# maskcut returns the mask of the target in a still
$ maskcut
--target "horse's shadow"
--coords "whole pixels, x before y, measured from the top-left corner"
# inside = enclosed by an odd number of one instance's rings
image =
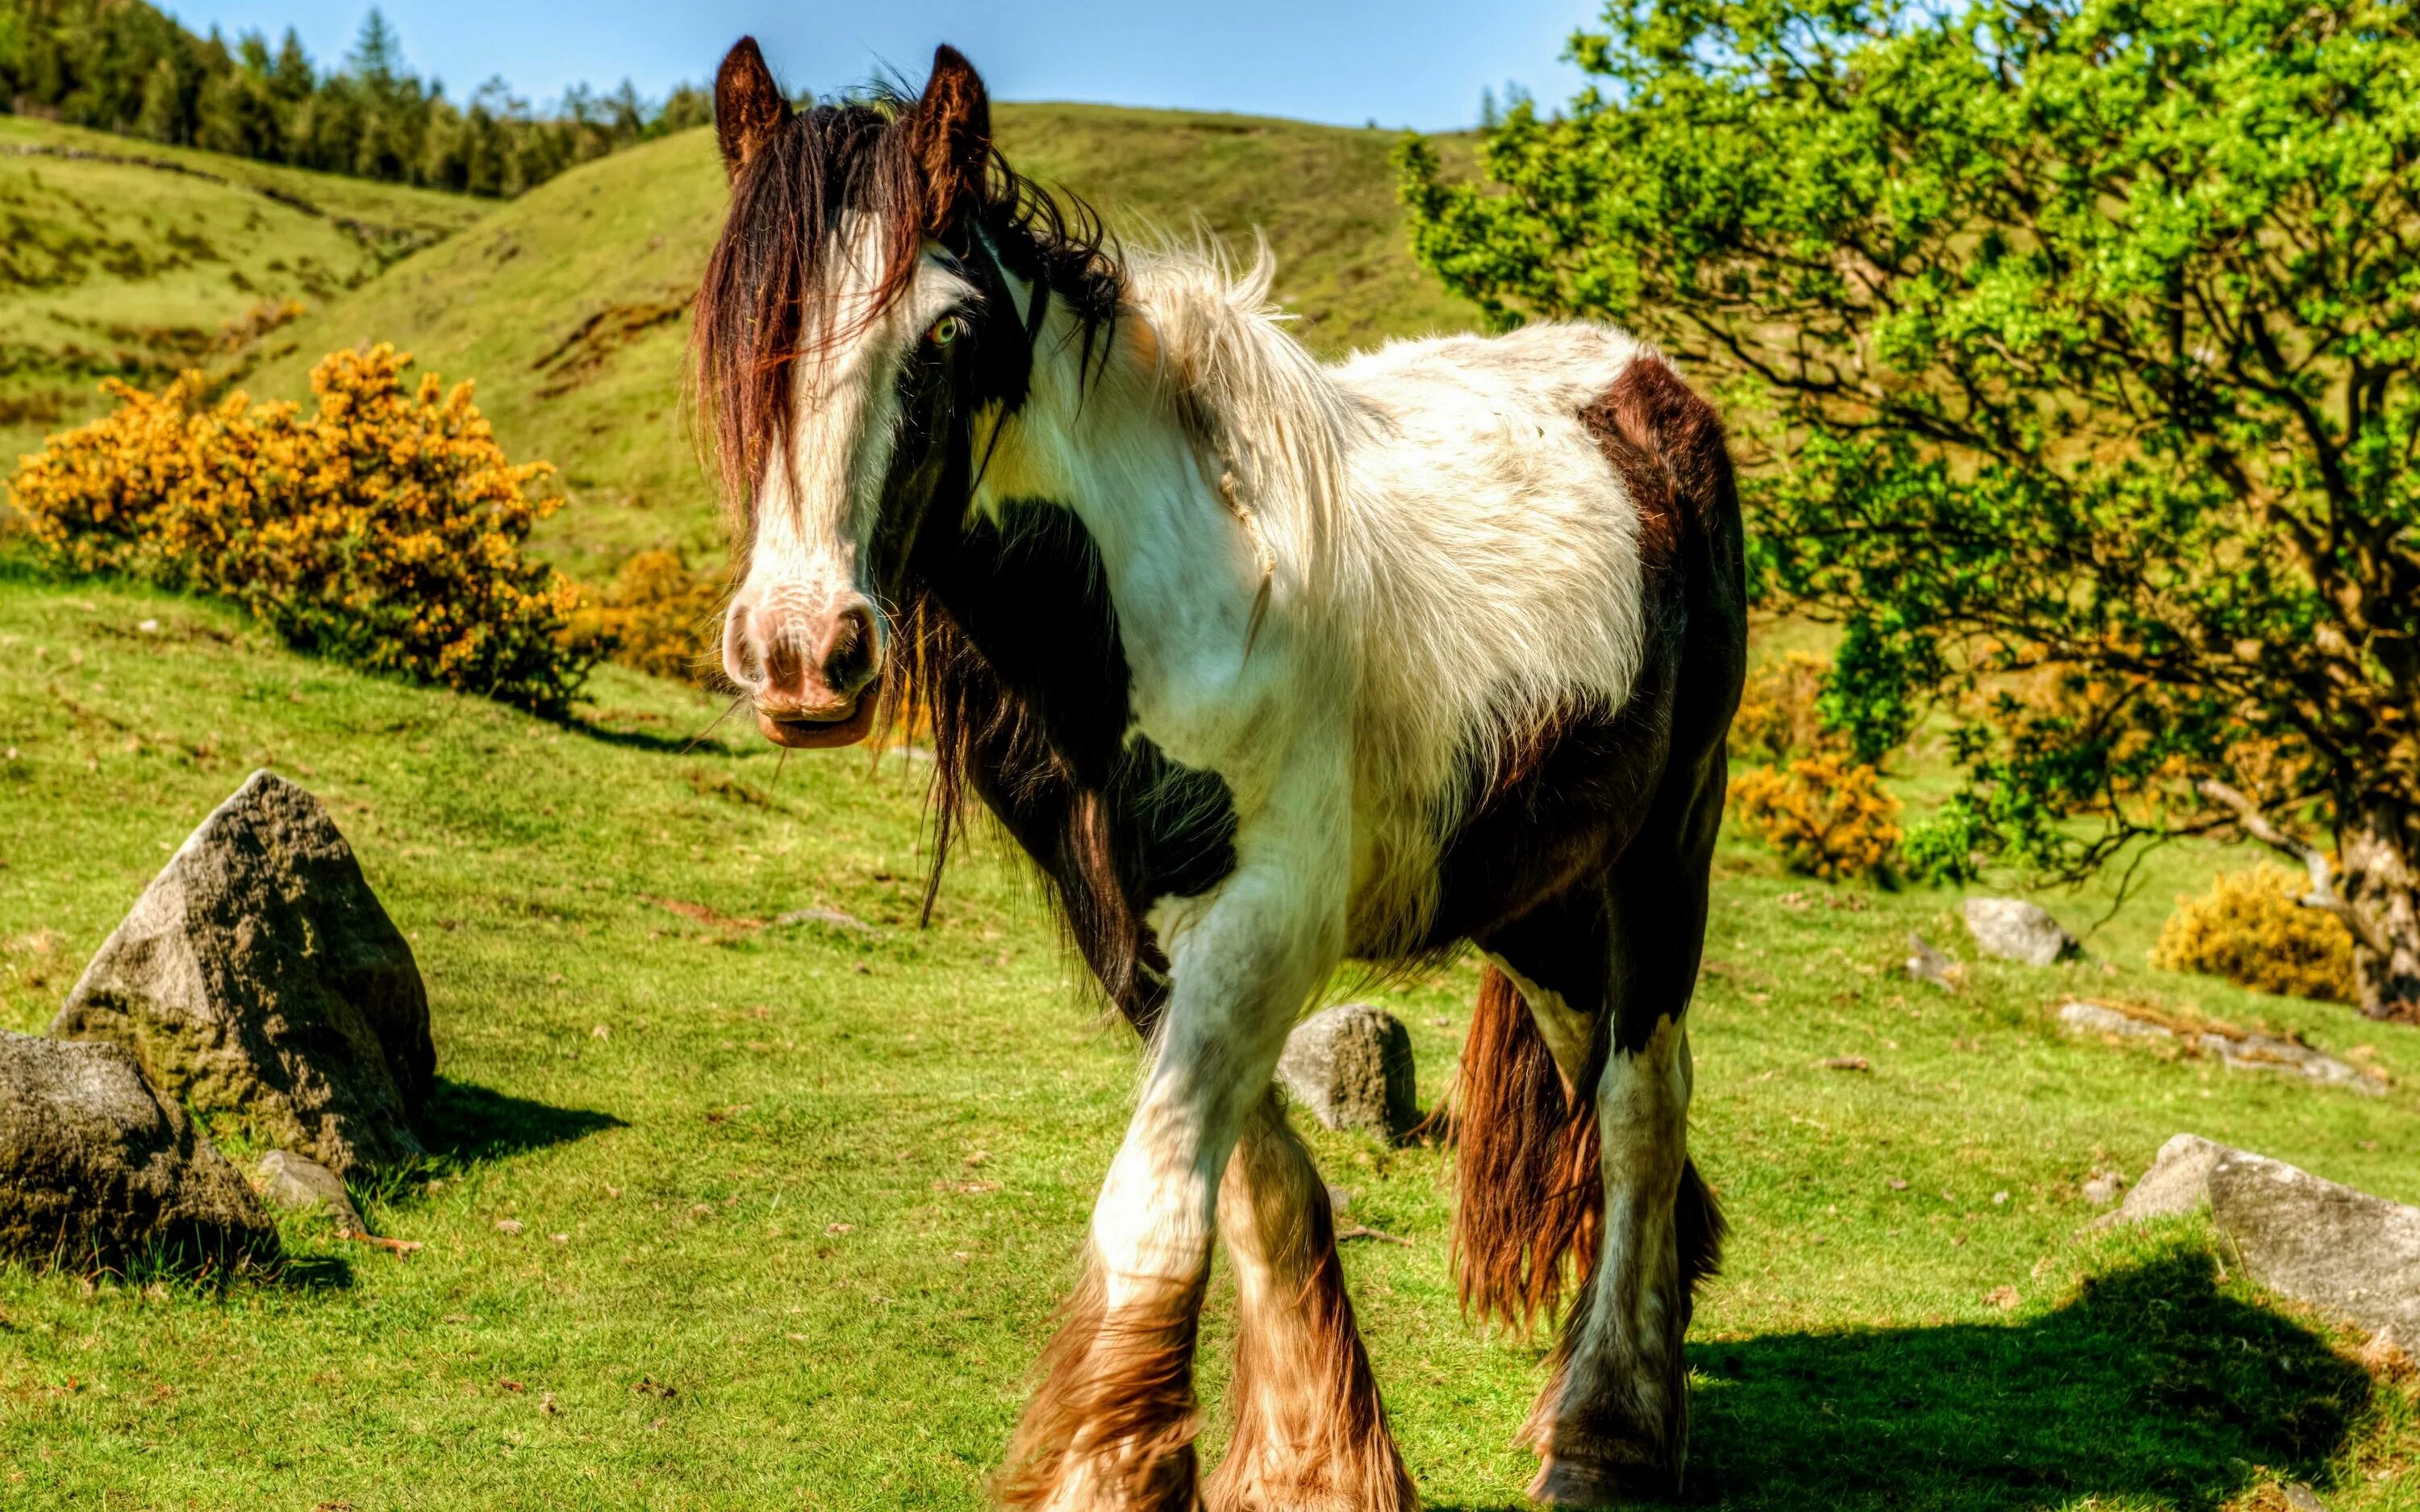
[[[604,1130],[626,1127],[624,1120],[598,1110],[560,1107],[514,1096],[474,1084],[439,1077],[421,1121],[424,1143],[433,1157],[461,1165],[489,1160],[575,1140]]]
[[[2369,1378],[2304,1326],[2221,1291],[2209,1257],[2184,1251],[2093,1280],[2073,1303],[2025,1323],[1778,1335],[1690,1347],[1697,1373],[1686,1504],[1773,1508],[1921,1507],[1931,1512],[1987,1512],[2112,1502],[2211,1509],[2250,1489],[2257,1465],[2326,1488],[2327,1463],[2369,1404]]]

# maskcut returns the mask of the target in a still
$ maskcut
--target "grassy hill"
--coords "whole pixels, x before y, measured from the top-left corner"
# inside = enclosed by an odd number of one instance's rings
[[[186,366],[209,366],[232,356],[269,313],[292,300],[316,308],[340,299],[394,261],[474,223],[489,207],[468,199],[273,166],[15,116],[0,116],[0,462],[39,447],[43,435],[107,409],[96,386],[106,376],[154,386]]]
[[[282,1282],[140,1288],[0,1270],[0,1507],[979,1508],[1133,1094],[1135,1052],[1084,1007],[1053,933],[986,841],[952,877],[934,928],[915,929],[918,770],[839,753],[780,761],[747,733],[686,741],[717,712],[706,695],[607,669],[584,724],[565,727],[283,653],[228,610],[160,594],[0,574],[0,1026],[36,1030],[168,851],[253,767],[270,764],[326,796],[428,977],[442,1077],[427,1172],[361,1196],[375,1227],[427,1246],[406,1261],[289,1224],[295,1263]],[[2342,1512],[2420,1507],[2416,1387],[2358,1367],[2348,1336],[2245,1286],[2201,1219],[2098,1234],[2078,1187],[2096,1167],[2137,1170],[2180,1129],[2246,1144],[2405,1201],[2419,1200],[2420,1031],[2153,974],[2122,957],[2042,971],[1986,964],[1952,996],[1900,974],[1910,928],[1955,940],[1951,895],[1808,887],[1736,842],[1725,847],[1698,1009],[1694,1151],[1728,1204],[1735,1237],[1694,1331],[1694,1504],[1787,1509],[2275,1509],[2297,1479]],[[1345,1265],[1405,1452],[1431,1506],[1515,1508],[1528,1460],[1508,1443],[1538,1382],[1541,1346],[1465,1329],[1448,1281],[1446,1153],[1318,1134],[1317,1154],[1360,1221],[1409,1242],[1349,1244]],[[2267,1021],[2393,1072],[2385,1097],[2319,1090],[2061,1035],[2049,1011],[2077,993]],[[1461,964],[1381,995],[1412,1028],[1424,1104],[1447,1081],[1476,984]],[[1214,1284],[1203,1371],[1215,1447],[1233,1302]],[[847,910],[873,931],[766,922],[815,905]]]
[[[482,405],[513,454],[555,461],[569,505],[540,532],[542,551],[581,578],[600,578],[631,550],[670,544],[709,562],[721,546],[678,402],[687,309],[726,202],[723,175],[709,131],[697,131],[597,161],[494,210],[476,230],[410,257],[347,300],[323,307],[282,334],[246,383],[257,394],[296,394],[318,354],[365,340],[391,340],[448,377],[476,377]],[[1054,104],[1000,105],[995,125],[1004,151],[1021,170],[1089,198],[1130,241],[1202,225],[1240,243],[1264,227],[1280,256],[1279,296],[1302,315],[1305,339],[1329,353],[1403,334],[1471,327],[1476,315],[1415,266],[1406,246],[1387,159],[1392,135],[1253,117]]]

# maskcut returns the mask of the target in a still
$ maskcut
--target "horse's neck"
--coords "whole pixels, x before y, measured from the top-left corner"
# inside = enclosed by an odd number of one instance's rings
[[[1242,662],[1261,572],[1257,557],[1149,364],[1149,348],[1124,330],[1087,371],[1079,371],[1082,338],[1054,326],[1042,334],[1029,399],[997,445],[975,501],[980,511],[998,518],[1010,505],[1043,503],[1068,509],[1089,535],[1107,584],[1134,692],[1134,717],[1183,761],[1186,748],[1218,740],[1217,705]]]

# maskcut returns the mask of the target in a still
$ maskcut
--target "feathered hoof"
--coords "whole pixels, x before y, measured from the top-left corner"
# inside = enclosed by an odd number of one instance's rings
[[[1534,1502],[1559,1508],[1586,1509],[1622,1507],[1642,1502],[1668,1500],[1678,1494],[1680,1478],[1676,1469],[1642,1464],[1620,1464],[1548,1454],[1527,1492]]]

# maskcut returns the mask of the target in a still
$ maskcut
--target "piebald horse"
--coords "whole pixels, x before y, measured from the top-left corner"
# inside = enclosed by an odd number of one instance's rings
[[[1466,1308],[1522,1325],[1551,1312],[1578,1279],[1527,1436],[1543,1459],[1533,1496],[1586,1507],[1676,1488],[1686,1445],[1682,1338],[1722,1225],[1684,1149],[1692,1076],[1683,1017],[1699,965],[1745,637],[1741,523],[1720,424],[1659,356],[1619,331],[1578,323],[1402,344],[1323,367],[1267,307],[1268,256],[1240,275],[1208,252],[1120,255],[1096,224],[1014,173],[991,142],[986,89],[962,55],[941,47],[921,98],[878,94],[796,112],[746,39],[720,66],[714,110],[732,200],[694,307],[695,382],[745,563],[723,628],[723,662],[772,741],[790,748],[848,745],[911,699],[933,730],[940,856],[970,795],[1036,862],[1076,948],[1149,1048],[1149,1072],[1092,1218],[1085,1262],[999,1483],[1008,1504],[1045,1509],[1402,1509],[1416,1503],[1353,1321],[1324,1186],[1272,1084],[1285,1034],[1346,957],[1400,964],[1475,944],[1489,964],[1457,1080],[1455,1266]],[[1213,1474],[1198,1475],[1191,1362],[1214,1242],[1226,1245],[1241,1291],[1228,1449]]]

